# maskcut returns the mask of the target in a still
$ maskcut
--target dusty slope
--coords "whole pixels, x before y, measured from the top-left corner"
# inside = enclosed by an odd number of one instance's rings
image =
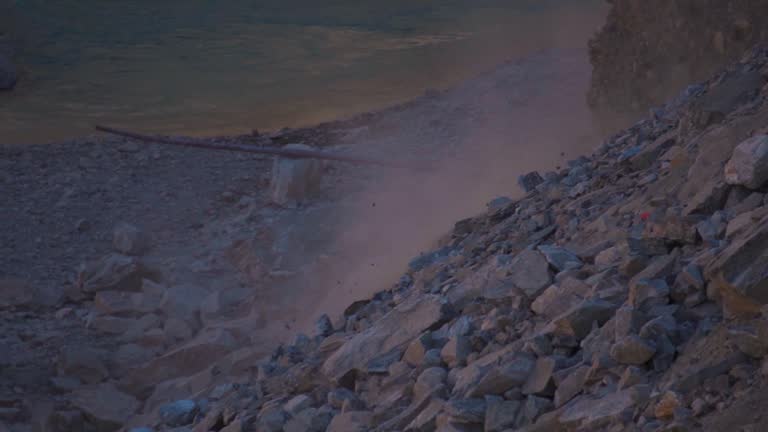
[[[764,430],[768,425],[764,401],[768,322],[764,317],[768,214],[765,204],[768,187],[768,107],[765,103],[768,78],[768,49],[760,49],[705,84],[693,86],[657,114],[607,140],[591,157],[572,160],[565,169],[530,178],[531,193],[483,215],[458,222],[440,250],[413,263],[398,284],[346,309],[343,321],[320,320],[313,337],[298,335],[293,344],[278,348],[270,357],[254,363],[255,347],[242,349],[216,361],[207,372],[180,378],[164,391],[180,398],[128,423],[151,426],[152,430],[241,431],[627,431]],[[221,352],[223,333],[185,349]],[[92,417],[104,413],[81,403]],[[165,366],[181,359],[165,356]]]
[[[61,416],[72,415],[70,430],[81,430],[73,390],[89,391],[90,384],[115,381],[141,399],[156,393],[147,404],[147,411],[187,391],[188,386],[168,382],[153,390],[161,381],[206,372],[209,360],[244,347],[250,363],[300,327],[309,328],[322,311],[341,312],[352,300],[365,298],[394,282],[413,255],[429,248],[456,220],[481,210],[491,197],[513,191],[518,171],[543,166],[588,142],[589,120],[581,99],[590,73],[584,52],[543,52],[519,62],[510,62],[457,88],[425,96],[402,106],[308,129],[282,131],[272,136],[224,138],[271,145],[298,142],[375,157],[439,161],[435,170],[413,174],[329,165],[320,193],[300,209],[284,209],[269,205],[267,193],[271,161],[250,156],[140,145],[120,139],[94,137],[53,146],[6,147],[2,149],[2,225],[3,329],[4,362],[0,390],[9,412],[2,417],[20,431],[35,417],[62,423]],[[147,234],[151,248],[139,257],[110,254],[114,227],[125,220]],[[203,340],[214,343],[215,350],[184,351]],[[186,365],[179,371],[163,364],[169,358]],[[541,159],[519,158],[537,148]],[[560,130],[547,127],[554,122],[569,126]],[[498,156],[515,161],[516,166],[500,162]],[[135,377],[147,377],[148,383],[135,383]]]

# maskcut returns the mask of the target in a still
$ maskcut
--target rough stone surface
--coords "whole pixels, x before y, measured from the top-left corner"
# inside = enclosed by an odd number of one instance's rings
[[[615,360],[621,364],[630,365],[642,365],[651,359],[656,352],[656,347],[651,343],[635,335],[628,335],[617,341],[611,349],[611,355]]]
[[[72,403],[75,407],[83,412],[85,416],[101,430],[115,430],[124,424],[124,422],[139,408],[139,402],[131,396],[121,392],[112,384],[100,384],[92,386],[85,386],[78,389],[72,394],[71,399]]]
[[[551,275],[548,269],[548,261],[539,253],[532,250],[524,250],[514,258],[509,267],[510,281],[517,287],[524,291],[530,297],[536,297],[539,293],[551,283]]]
[[[758,189],[768,181],[768,136],[764,135],[759,135],[750,138],[736,146],[732,156],[725,166],[724,171],[724,176],[727,183],[734,185],[741,185],[751,189]]]

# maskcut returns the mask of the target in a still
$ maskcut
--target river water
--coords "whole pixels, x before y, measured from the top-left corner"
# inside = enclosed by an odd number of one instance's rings
[[[53,142],[90,133],[94,123],[112,124],[148,132],[195,135],[228,134],[311,124],[382,107],[414,97],[427,89],[447,87],[511,58],[551,46],[586,46],[587,37],[601,24],[605,8],[601,0],[226,0],[109,0],[0,0],[0,29],[12,37],[23,78],[14,91],[0,94],[0,144]]]

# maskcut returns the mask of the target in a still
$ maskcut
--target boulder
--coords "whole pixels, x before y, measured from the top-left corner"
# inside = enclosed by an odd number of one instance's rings
[[[299,159],[276,157],[273,163],[270,195],[273,203],[286,207],[297,207],[307,200],[320,187],[323,170],[323,162],[316,159]],[[287,150],[312,151],[312,147],[301,144],[289,144],[283,148]]]
[[[183,426],[191,424],[199,410],[199,407],[195,401],[189,400],[180,400],[161,406],[159,410],[159,414],[160,418],[166,426],[175,427]]]
[[[0,90],[10,90],[14,88],[17,82],[18,78],[18,74],[16,68],[9,58],[4,55],[5,54],[0,53]]]
[[[651,343],[636,335],[628,335],[618,340],[613,346],[611,350],[611,355],[615,360],[621,364],[630,365],[640,365],[644,364],[650,360],[656,352],[656,347]]]
[[[71,404],[83,413],[88,421],[94,425],[96,432],[109,432],[118,430],[133,414],[140,406],[138,401],[131,396],[120,391],[112,383],[105,383],[91,386],[86,386],[79,388],[72,393],[70,399]]]
[[[126,255],[141,255],[148,251],[150,247],[150,242],[148,236],[142,230],[135,226],[127,223],[120,223],[113,229],[113,247],[116,252]]]
[[[572,252],[564,248],[551,245],[542,245],[537,248],[544,256],[549,264],[558,272],[559,272],[581,268],[583,265],[582,261]]]
[[[439,296],[425,295],[427,296],[413,296],[406,300],[373,324],[369,329],[357,334],[345,343],[325,361],[322,367],[322,373],[337,382],[349,373],[355,370],[364,371],[370,361],[376,358],[383,352],[388,352],[398,348],[403,348],[415,338],[425,331],[443,323],[449,316],[449,310]]]
[[[342,413],[335,416],[334,417],[328,426],[326,432],[367,432],[371,430],[372,419],[372,415],[370,412],[362,411],[349,411],[351,412]]]
[[[508,268],[510,282],[523,291],[529,297],[534,298],[539,295],[541,291],[551,283],[552,279],[549,269],[549,264],[543,255],[533,250],[526,249],[518,254],[512,261]]]
[[[768,302],[768,290],[765,285],[768,279],[764,269],[768,263],[768,216],[756,222],[739,237],[729,244],[705,269],[705,278],[709,280],[710,287],[717,289],[722,298],[724,307],[728,313],[740,315],[755,315],[759,313],[760,307]]]
[[[139,291],[142,287],[142,282],[144,278],[154,281],[161,280],[160,272],[136,257],[117,254],[110,254],[88,264],[83,271],[80,276],[82,290],[87,293],[94,293],[102,291]]]
[[[609,320],[614,314],[617,308],[615,304],[600,300],[585,300],[553,320],[553,325],[555,329],[555,333],[573,337],[580,340],[587,336],[591,331],[594,323],[600,326]]]
[[[730,159],[726,164],[724,170],[725,181],[729,184],[734,185],[740,185],[752,189],[757,189],[764,185],[768,179],[768,135],[757,135],[746,140],[736,146]]]

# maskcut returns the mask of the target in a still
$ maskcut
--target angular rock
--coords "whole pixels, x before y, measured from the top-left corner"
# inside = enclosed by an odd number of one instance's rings
[[[551,357],[542,357],[537,359],[535,366],[522,388],[523,394],[527,395],[550,396],[554,394],[555,387],[552,378],[554,372],[557,366],[557,360]]]
[[[618,340],[625,336],[632,334],[637,334],[642,326],[647,321],[647,317],[643,313],[632,307],[625,305],[618,309],[613,321],[614,327],[614,337]]]
[[[355,393],[345,388],[338,388],[329,392],[327,396],[327,401],[330,406],[335,409],[341,409],[344,404],[350,405],[358,407],[357,411],[364,409],[364,404]]]
[[[137,258],[118,254],[110,254],[87,265],[80,276],[82,283],[82,290],[87,293],[95,293],[101,291],[140,291],[142,284],[144,278],[156,281],[160,279],[159,271],[151,268]]]
[[[618,384],[620,390],[632,387],[639,384],[645,384],[647,381],[647,376],[644,370],[638,367],[632,366],[627,367],[622,375]]]
[[[424,359],[426,352],[430,350],[433,342],[432,340],[431,333],[426,333],[421,335],[410,343],[403,356],[403,360],[411,366],[417,366],[421,365]]]
[[[615,360],[621,364],[630,365],[640,365],[644,364],[650,360],[656,352],[656,347],[651,343],[635,335],[628,335],[617,341],[613,346],[611,350],[611,355]]]
[[[445,381],[447,377],[447,372],[445,369],[437,367],[433,367],[425,370],[419,375],[413,388],[413,392],[415,400],[420,400],[434,393],[443,386],[445,385]]]
[[[312,399],[307,395],[298,395],[289,400],[283,407],[283,410],[290,415],[294,416],[308,408],[310,408],[313,403]]]
[[[468,357],[472,353],[472,348],[469,337],[462,335],[455,335],[450,338],[441,351],[441,358],[448,366],[452,368],[465,365]]]
[[[456,399],[448,401],[444,406],[444,410],[450,417],[450,421],[456,423],[483,424],[485,420],[486,404],[485,399],[476,398],[474,399]]]
[[[126,223],[120,223],[113,229],[113,247],[116,252],[128,255],[140,256],[150,249],[149,237],[141,230],[136,226]]]
[[[545,288],[551,283],[552,278],[549,269],[549,265],[546,259],[540,253],[527,249],[518,254],[510,263],[508,271],[510,275],[509,279],[512,284],[520,289],[528,296],[534,298]]]
[[[629,300],[629,304],[633,307],[640,309],[646,309],[653,306],[667,304],[669,300],[670,289],[667,283],[662,279],[639,279],[630,285]]]
[[[470,372],[464,374],[454,387],[454,394],[470,398],[476,398],[488,395],[500,395],[514,388],[524,386],[535,366],[535,361],[531,356],[520,353],[503,359],[499,364],[485,365],[472,365],[466,369]]]
[[[484,432],[501,432],[514,427],[517,418],[522,406],[521,401],[510,401],[503,400],[499,401],[488,401],[485,416]]]
[[[719,292],[723,300],[724,307],[729,313],[758,315],[760,307],[768,302],[768,289],[765,289],[767,277],[764,270],[768,261],[768,217],[764,217],[747,230],[741,237],[733,241],[728,247],[718,254],[715,260],[709,264],[705,270],[705,276],[710,282],[710,286]]]
[[[746,327],[742,327],[729,330],[729,335],[732,339],[740,351],[748,356],[756,359],[760,359],[768,355],[768,340],[764,339],[766,335],[760,335],[759,332],[754,329]]]
[[[327,337],[331,335],[334,331],[333,325],[328,315],[323,314],[316,322],[315,326],[316,334],[323,337]]]
[[[582,261],[572,252],[564,248],[551,245],[542,245],[537,248],[545,257],[550,265],[559,272],[581,268],[583,265]]]
[[[550,399],[531,395],[526,398],[526,399],[521,412],[518,418],[517,424],[524,426],[532,424],[543,414],[552,410],[553,404]]]
[[[372,419],[372,415],[370,412],[362,411],[351,411],[334,416],[327,429],[326,432],[369,432],[371,429]]]
[[[741,185],[751,189],[759,189],[768,179],[768,136],[764,135],[757,135],[746,140],[741,143],[734,149],[732,157],[726,164],[724,170],[725,181],[729,184],[734,185]]]
[[[654,411],[655,416],[660,419],[669,419],[673,417],[677,408],[683,406],[683,399],[681,395],[672,391],[667,391],[655,406]]]
[[[161,406],[159,410],[159,416],[166,426],[175,427],[183,426],[191,424],[199,410],[198,404],[191,400],[179,400],[172,403]]]
[[[105,383],[92,386],[84,386],[74,391],[70,398],[72,405],[81,411],[91,423],[95,424],[97,431],[114,431],[121,427],[133,414],[139,407],[139,402],[131,396],[121,392],[113,384]]]
[[[297,207],[310,198],[320,185],[323,169],[322,161],[311,159],[294,159],[277,157],[274,162],[272,170],[271,187],[270,193],[272,202],[285,207]],[[289,144],[283,148],[291,150],[311,151],[312,147],[301,144]]]
[[[322,373],[337,382],[350,372],[356,370],[365,370],[369,361],[376,357],[382,352],[387,352],[395,348],[403,347],[423,332],[445,321],[449,314],[448,309],[438,296],[425,295],[427,296],[413,296],[399,305],[369,328],[353,337],[343,345],[326,360],[322,367]]]
[[[558,419],[565,426],[586,428],[584,430],[593,430],[623,417],[625,413],[631,413],[637,405],[645,402],[650,394],[650,388],[642,386],[635,387],[615,392],[596,399],[592,397],[583,396],[569,404]]]
[[[588,374],[590,370],[590,366],[578,366],[569,373],[566,378],[559,383],[555,392],[554,402],[555,408],[560,408],[582,391],[586,383]]]
[[[445,401],[439,399],[435,399],[430,401],[429,405],[421,411],[405,429],[406,432],[426,432],[435,431],[437,427],[436,421],[438,415],[443,409]]]
[[[554,319],[553,322],[555,333],[573,337],[580,340],[589,334],[594,323],[600,326],[610,319],[614,314],[617,306],[611,303],[599,300],[585,300],[563,314]]]
[[[105,352],[81,346],[69,346],[64,348],[59,356],[57,365],[59,374],[78,378],[78,379],[87,384],[96,384],[106,379],[109,375],[108,370],[104,362],[106,356]]]
[[[563,287],[555,285],[551,285],[538,296],[531,305],[531,309],[538,315],[542,315],[548,318],[552,318],[566,312],[571,308],[581,302],[583,298],[569,291]]]
[[[533,191],[540,184],[544,182],[544,180],[538,172],[535,171],[519,176],[517,182],[520,187],[527,193]]]

